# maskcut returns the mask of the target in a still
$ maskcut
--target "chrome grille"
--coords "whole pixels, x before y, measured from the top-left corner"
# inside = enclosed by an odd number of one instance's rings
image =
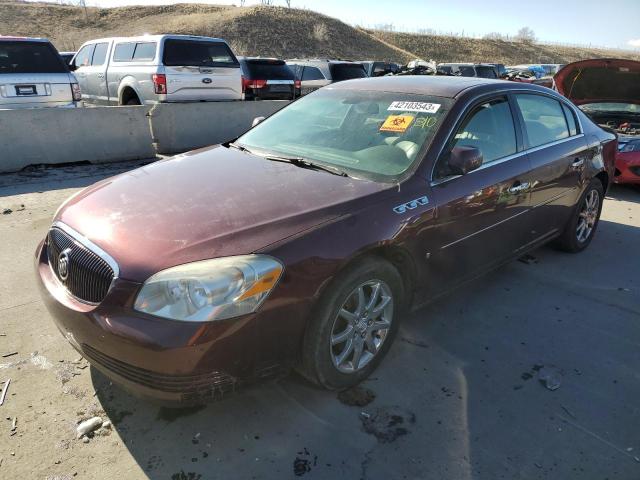
[[[47,252],[49,264],[56,276],[73,296],[83,301],[96,304],[102,301],[107,293],[115,275],[110,265],[99,255],[80,243],[66,232],[54,226],[49,232],[47,239]],[[66,250],[68,257],[68,264],[66,280],[60,273],[60,254]]]

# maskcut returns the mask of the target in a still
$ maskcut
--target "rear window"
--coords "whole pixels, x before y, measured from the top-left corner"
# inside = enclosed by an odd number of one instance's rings
[[[157,43],[153,42],[128,42],[126,43],[121,43],[116,45],[113,60],[117,62],[138,61],[149,61],[154,59],[157,46]]]
[[[225,43],[219,42],[180,40],[169,39],[165,41],[164,45],[163,62],[165,66],[191,66],[214,67],[239,67],[239,63],[230,49]]]
[[[113,60],[119,62],[130,61],[133,57],[133,53],[135,49],[136,44],[132,42],[127,43],[121,43],[116,45]]]
[[[473,66],[464,66],[464,65],[458,67],[459,75],[466,77],[474,77],[477,75]]]
[[[478,66],[476,68],[477,76],[482,78],[495,79],[497,78],[494,67]]]
[[[320,70],[316,67],[312,67],[304,66],[302,76],[302,81],[324,80],[325,78]]]
[[[151,42],[147,43],[137,43],[133,56],[133,60],[148,61],[154,59],[157,46],[156,42]]]
[[[361,78],[366,78],[367,76],[363,66],[360,64],[330,64],[329,68],[332,76],[332,80],[335,82],[352,79]]]
[[[266,79],[289,80],[293,80],[295,76],[292,69],[282,61],[275,61],[261,60],[257,61],[253,60],[247,60],[245,63],[247,76],[251,79]]]
[[[49,43],[36,42],[6,41],[0,42],[0,74],[41,73],[65,73],[69,70],[58,54]]]

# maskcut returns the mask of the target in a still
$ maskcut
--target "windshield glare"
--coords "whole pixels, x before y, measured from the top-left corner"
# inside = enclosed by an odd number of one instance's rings
[[[334,166],[353,176],[385,182],[397,181],[419,158],[419,152],[429,144],[451,104],[451,99],[441,97],[373,91],[362,91],[324,88],[293,103],[257,126],[238,139],[237,143],[251,150],[292,157],[302,157],[315,163]]]

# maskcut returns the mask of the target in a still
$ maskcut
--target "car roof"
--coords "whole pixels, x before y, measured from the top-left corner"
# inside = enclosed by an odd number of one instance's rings
[[[26,41],[31,42],[46,43],[50,43],[50,42],[47,38],[26,37],[8,36],[4,36],[0,35],[0,41]]]
[[[361,65],[361,62],[353,61],[349,60],[331,59],[299,59],[295,58],[293,59],[287,59],[286,62],[301,64],[322,64],[322,65],[339,63],[340,64],[356,64]]]
[[[164,39],[193,40],[208,41],[221,42],[225,43],[227,42],[223,39],[213,37],[189,35],[169,34],[161,34],[157,35],[142,35],[126,37],[110,37],[91,39],[85,43],[94,43],[110,41],[122,42],[123,41],[160,41]]]
[[[466,91],[494,86],[496,90],[513,89],[523,89],[548,93],[552,91],[547,88],[536,85],[477,77],[428,76],[419,75],[415,76],[391,76],[377,77],[349,80],[332,84],[323,88],[334,89],[375,91],[410,94],[418,94],[454,98]]]

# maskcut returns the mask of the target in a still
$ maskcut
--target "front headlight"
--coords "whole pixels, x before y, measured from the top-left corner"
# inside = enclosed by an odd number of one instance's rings
[[[226,319],[254,312],[264,300],[277,283],[283,270],[282,264],[274,258],[262,255],[247,255],[243,256],[227,257],[195,262],[166,269],[150,277],[143,286],[136,299],[134,308],[138,311],[169,319],[200,322]]]

